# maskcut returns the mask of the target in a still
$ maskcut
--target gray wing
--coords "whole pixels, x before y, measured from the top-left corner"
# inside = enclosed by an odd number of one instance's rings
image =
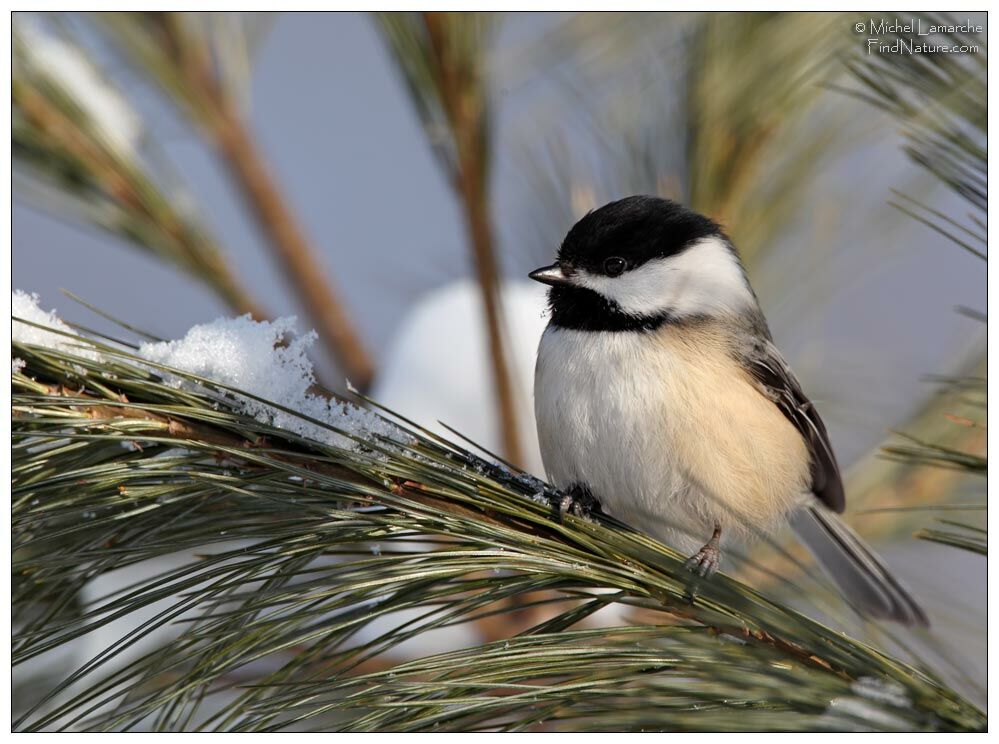
[[[768,339],[760,338],[751,351],[743,357],[743,363],[767,397],[771,399],[805,439],[811,458],[812,492],[834,512],[841,513],[845,507],[845,496],[837,462],[831,446],[825,426],[814,406],[802,391],[800,385],[774,344]]]

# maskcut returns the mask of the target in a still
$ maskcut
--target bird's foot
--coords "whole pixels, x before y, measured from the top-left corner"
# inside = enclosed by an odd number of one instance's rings
[[[567,513],[582,518],[589,518],[602,512],[600,505],[588,487],[580,484],[574,484],[553,501],[553,506],[557,511],[556,516],[560,522]]]
[[[712,538],[694,555],[685,562],[684,567],[688,570],[708,579],[717,572],[721,561],[720,538],[721,532],[720,527],[716,527]]]

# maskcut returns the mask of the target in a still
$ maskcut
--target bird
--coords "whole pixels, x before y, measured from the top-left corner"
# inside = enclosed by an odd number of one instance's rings
[[[601,512],[692,555],[684,566],[707,579],[719,569],[723,545],[773,534],[789,523],[850,602],[864,616],[928,627],[927,615],[882,560],[839,516],[845,509],[844,485],[825,425],[777,347],[735,247],[717,222],[670,199],[639,195],[616,200],[584,215],[567,233],[552,264],[532,271],[528,277],[548,285],[548,323],[539,342],[535,371],[534,403],[542,460],[549,481],[560,490],[558,512],[586,516]]]

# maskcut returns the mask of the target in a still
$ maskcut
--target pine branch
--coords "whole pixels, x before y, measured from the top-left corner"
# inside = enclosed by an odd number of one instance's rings
[[[671,730],[982,729],[985,715],[934,679],[871,647],[851,640],[721,574],[708,582],[695,581],[676,552],[611,520],[552,519],[550,486],[487,461],[429,432],[379,423],[379,435],[348,418],[320,420],[237,389],[150,361],[131,350],[54,328],[47,347],[15,341],[11,353],[24,362],[12,371],[13,460],[12,481],[14,664],[22,664],[140,612],[147,621],[95,656],[16,718],[18,730],[124,730],[151,725],[158,730],[380,730],[667,729]],[[452,632],[488,612],[512,613],[529,596],[552,607],[547,620],[505,641],[397,662],[402,644],[427,632]],[[65,603],[98,576],[187,550],[190,558],[70,611]],[[609,603],[644,609],[658,621],[642,626],[578,629],[578,623]],[[170,639],[134,653],[137,642],[168,630]],[[295,434],[289,416],[305,422],[316,437]]]
[[[977,553],[981,555],[987,555],[987,530],[969,524],[956,522],[951,520],[937,520],[941,523],[956,529],[939,529],[925,528],[914,534],[916,538],[951,546]]]

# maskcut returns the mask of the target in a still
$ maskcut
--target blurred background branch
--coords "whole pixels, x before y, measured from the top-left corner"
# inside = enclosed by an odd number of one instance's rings
[[[458,12],[428,12],[420,14],[378,13],[378,21],[399,68],[433,150],[461,204],[477,281],[481,293],[503,455],[508,461],[522,466],[524,458],[519,432],[518,417],[510,368],[499,283],[500,276],[496,253],[489,194],[492,122],[486,66],[490,35],[497,20],[493,14]]]
[[[539,198],[537,223],[553,222],[553,234],[567,221],[624,193],[650,193],[682,201],[720,221],[732,236],[752,274],[808,198],[808,185],[815,181],[833,153],[845,149],[842,114],[822,105],[823,83],[843,73],[835,61],[849,43],[842,15],[790,13],[689,14],[657,16],[627,14],[577,15],[564,20],[529,49],[519,51],[520,64],[573,66],[579,73],[553,94],[564,108],[582,108],[589,149],[597,150],[598,157],[581,156],[571,145],[580,132],[574,118],[556,125],[554,135],[539,143],[536,137],[526,144],[523,165]]]
[[[956,219],[897,191],[892,205],[949,238],[951,242],[985,262],[987,207],[987,48],[981,47],[978,53],[960,54],[870,55],[849,57],[845,64],[859,86],[846,91],[888,112],[901,125],[906,141],[903,148],[910,160],[933,175],[940,183],[965,200],[972,210],[964,219]],[[986,459],[974,452],[985,450],[984,416],[986,408],[986,362],[983,349],[953,373],[938,381],[946,395],[932,397],[903,435],[909,443],[886,445],[881,452],[903,465],[941,467],[960,473],[985,474]],[[959,31],[942,33],[936,42],[965,48],[980,41],[973,35]],[[949,15],[920,15],[922,23],[939,27],[957,23]],[[920,41],[910,35],[888,40]],[[886,480],[900,482],[896,472]],[[936,497],[948,495],[944,489]]]
[[[906,141],[903,148],[909,158],[966,201],[975,212],[962,218],[946,215],[909,196],[898,194],[902,203],[893,202],[893,206],[951,239],[957,245],[983,259],[986,246],[987,172],[987,48],[982,45],[980,53],[891,54],[856,56],[846,59],[846,65],[857,85],[840,89],[890,114],[898,123]],[[973,48],[982,43],[978,35],[956,30],[939,33],[933,40],[954,48]],[[925,27],[961,26],[950,14],[914,14]],[[887,44],[920,41],[903,33],[894,33],[882,41]]]
[[[246,64],[246,55],[230,53],[232,34],[222,35],[225,30],[239,32],[238,22],[226,25],[210,14],[144,13],[110,13],[97,16],[108,37],[210,136],[264,235],[268,237],[279,265],[308,313],[313,324],[343,372],[362,390],[369,386],[374,374],[373,363],[329,277],[320,267],[312,247],[270,173],[262,155],[247,126],[233,90],[234,82],[242,80],[237,63]],[[235,47],[243,51],[245,42]]]
[[[21,37],[15,48],[15,153],[49,184],[74,185],[76,203],[86,205],[75,212],[120,233],[200,277],[236,311],[263,317],[204,230],[182,225],[174,207],[161,195],[139,153],[142,121],[123,93],[100,76],[82,45],[74,41],[66,24],[61,38],[16,15]],[[94,16],[96,26],[133,66],[155,82],[166,96],[203,131],[219,153],[263,235],[267,236],[278,264],[339,368],[361,389],[369,387],[375,367],[354,324],[267,167],[243,117],[253,39],[238,15],[147,13],[104,13]],[[46,199],[52,192],[35,190],[39,203],[58,210],[61,202]],[[80,90],[78,66],[89,71],[87,91]],[[86,116],[80,123],[72,115],[81,112]]]
[[[188,192],[181,187],[165,187],[156,173],[142,159],[139,150],[144,132],[143,121],[124,95],[71,38],[57,37],[15,14],[13,27],[12,148],[19,194],[42,208],[97,225],[174,264],[213,289],[236,313],[250,313],[259,320],[265,314],[232,272],[221,250],[207,232]]]
[[[840,73],[834,61],[846,46],[844,16],[838,14],[770,13],[708,14],[693,27],[684,46],[685,135],[685,198],[690,204],[727,226],[748,267],[757,267],[763,254],[805,202],[806,186],[826,164],[831,151],[843,142],[837,139],[842,122],[839,116],[817,117],[822,82]]]

